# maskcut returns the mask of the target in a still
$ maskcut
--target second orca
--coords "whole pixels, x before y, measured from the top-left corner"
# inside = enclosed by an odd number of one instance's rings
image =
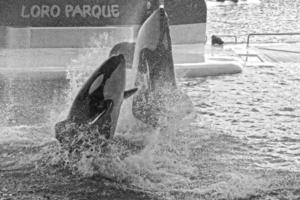
[[[124,109],[122,114],[129,111],[130,109],[132,117],[128,114],[124,117],[126,125],[130,123],[129,118],[134,118],[148,125],[157,126],[161,124],[161,120],[166,117],[184,117],[193,112],[193,106],[191,101],[187,95],[180,91],[180,90],[177,86],[172,51],[172,46],[167,14],[163,8],[159,8],[153,12],[149,18],[144,23],[140,29],[135,43],[127,43],[125,42],[117,44],[110,53],[112,55],[125,54],[127,59],[127,68],[130,72],[130,78],[126,78],[128,79],[127,87],[131,88],[135,87],[139,88],[138,92],[126,104],[132,104],[127,106],[128,108]]]
[[[132,106],[132,110],[134,117],[149,125],[156,126],[161,125],[165,119],[172,118],[183,118],[187,115],[193,112],[193,106],[191,101],[188,96],[181,91],[177,86],[172,51],[172,46],[168,18],[164,8],[159,8],[146,20],[139,31],[137,39],[133,61],[133,69],[136,69],[136,77],[134,86],[140,89],[133,97]]]

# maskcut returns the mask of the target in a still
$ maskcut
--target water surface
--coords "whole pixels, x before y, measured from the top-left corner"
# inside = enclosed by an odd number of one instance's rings
[[[100,57],[96,49],[82,53],[66,67],[68,77],[71,83],[70,87],[63,87],[64,83],[57,81],[55,87],[66,92],[52,91],[50,96],[39,98],[28,95],[34,88],[27,79],[17,78],[19,84],[12,84],[5,88],[4,94],[11,94],[0,99],[5,103],[2,107],[3,114],[14,114],[1,120],[0,141],[0,198],[7,199],[182,199],[300,199],[300,119],[299,62],[285,62],[277,60],[267,65],[247,65],[242,74],[194,79],[178,79],[179,87],[189,95],[194,104],[196,115],[184,120],[175,120],[168,126],[158,129],[147,129],[135,131],[116,132],[134,141],[141,141],[147,144],[142,152],[130,154],[125,158],[119,156],[120,146],[114,145],[115,152],[102,159],[85,159],[71,167],[66,161],[54,137],[53,125],[65,116],[71,98],[89,74],[80,70],[70,70],[74,67],[84,69]],[[252,1],[237,3],[214,3],[208,5],[208,34],[233,34],[243,36],[241,40],[245,41],[245,34],[253,32],[284,32],[300,30],[299,1],[279,0]],[[28,116],[11,106],[11,102],[17,103],[21,99],[33,99],[37,101],[28,101],[33,108],[34,103],[42,104],[41,110],[48,110],[45,123],[34,123],[40,120]],[[42,83],[42,93],[48,93],[46,89],[52,82]],[[24,125],[18,125],[17,121],[9,121],[14,115]],[[12,83],[14,76],[5,81]],[[268,41],[281,40],[271,37]],[[67,55],[75,52],[66,50]],[[60,105],[53,110],[54,105]],[[41,111],[37,109],[32,113]]]

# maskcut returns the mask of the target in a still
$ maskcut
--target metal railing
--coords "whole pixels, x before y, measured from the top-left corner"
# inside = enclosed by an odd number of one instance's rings
[[[253,36],[269,36],[273,35],[277,36],[286,35],[300,35],[300,33],[250,33],[252,34],[248,34],[247,39],[247,48],[249,47],[250,43],[250,38]]]
[[[246,47],[248,48],[250,45],[250,38],[254,36],[282,36],[287,35],[285,36],[299,35],[300,37],[300,33],[298,32],[291,32],[287,33],[251,33],[247,35],[247,38]],[[239,53],[238,56],[242,57],[246,57],[246,62],[248,59],[248,57],[255,57],[259,59],[259,61],[264,62],[263,58],[258,55],[254,53],[250,53],[246,52],[248,53]],[[238,36],[234,35],[214,35],[221,38],[224,37],[234,38],[234,44],[238,44]],[[228,43],[230,42],[226,42],[224,43]],[[242,35],[245,36],[246,36],[246,35]],[[207,39],[207,36],[206,37]]]
[[[259,55],[255,54],[252,54],[246,53],[244,54],[238,54],[238,56],[242,57],[246,57],[245,61],[247,62],[249,57],[254,57],[258,59],[259,59],[260,62],[264,62],[264,61]]]

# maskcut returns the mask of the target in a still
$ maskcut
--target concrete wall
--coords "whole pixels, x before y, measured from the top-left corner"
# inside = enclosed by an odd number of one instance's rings
[[[132,41],[134,37],[137,27],[84,27],[80,27],[76,28],[31,28],[30,48],[45,48],[43,47],[51,48],[82,48],[91,47],[108,46],[112,46],[120,42],[127,41]]]
[[[127,41],[132,41],[136,37],[138,26],[132,27],[87,27],[65,28],[52,28],[54,27],[46,28],[17,28],[9,27],[0,29],[1,38],[0,39],[0,47],[4,46],[8,48],[82,48],[102,46],[112,46],[120,42]],[[184,44],[205,43],[206,38],[205,34],[206,30],[206,23],[201,23],[199,24],[192,24],[176,25],[170,26],[171,36],[173,44]]]
[[[94,47],[98,45],[104,45],[111,46],[119,42],[127,41],[131,41],[135,38],[138,28],[151,12],[158,7],[158,0],[87,0],[85,3],[93,5],[101,2],[103,3],[119,5],[120,17],[104,17],[97,19],[90,16],[78,15],[74,18],[67,17],[66,13],[62,12],[58,17],[47,17],[39,16],[35,17],[27,15],[25,16],[21,14],[24,6],[29,9],[40,0],[0,0],[0,47],[15,48],[77,48]],[[206,43],[206,32],[207,10],[205,0],[165,0],[164,2],[166,11],[168,14],[171,32],[171,36],[173,44],[181,44]],[[62,9],[67,4],[71,3],[77,5],[79,1],[65,0],[46,0],[47,4],[57,6]],[[151,2],[149,9],[148,2]],[[132,24],[136,24],[131,28]]]
[[[82,48],[102,46],[111,46],[119,42],[126,41],[131,41],[134,37],[137,27],[96,27],[98,28],[90,27],[62,28],[34,28],[30,27],[26,28],[18,28],[8,27],[3,31],[4,35],[3,37],[5,41],[3,45],[7,48]]]
[[[196,24],[190,24],[174,25],[170,26],[170,32],[173,45],[174,44],[189,44],[202,43],[206,43],[206,23],[198,23]]]
[[[31,38],[31,32],[30,28],[15,28],[7,27],[6,32],[6,47],[11,48],[30,48]]]

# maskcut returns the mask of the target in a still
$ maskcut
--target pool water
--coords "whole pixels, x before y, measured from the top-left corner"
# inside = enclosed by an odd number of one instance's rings
[[[145,148],[141,152],[131,153],[124,158],[123,153],[125,146],[112,144],[112,152],[104,157],[97,157],[99,152],[86,152],[86,157],[71,165],[61,152],[54,138],[54,124],[65,116],[70,98],[89,74],[79,71],[67,71],[73,86],[65,89],[65,93],[59,94],[55,102],[50,102],[46,108],[50,109],[53,103],[62,105],[59,110],[49,110],[48,123],[29,124],[20,126],[2,126],[0,132],[0,199],[171,199],[273,199],[300,199],[300,92],[299,88],[300,62],[275,62],[263,65],[248,63],[241,74],[191,79],[178,79],[178,84],[182,90],[190,96],[195,108],[195,113],[184,120],[174,119],[168,126],[157,129],[144,129],[136,131],[119,132],[115,134],[145,144]],[[246,33],[255,32],[293,31],[300,30],[299,1],[279,0],[253,1],[247,0],[236,4],[208,3],[208,34],[237,34],[243,39]],[[76,67],[88,65],[98,52],[89,52],[78,57],[73,63]],[[283,40],[269,37],[269,41],[278,40]]]

